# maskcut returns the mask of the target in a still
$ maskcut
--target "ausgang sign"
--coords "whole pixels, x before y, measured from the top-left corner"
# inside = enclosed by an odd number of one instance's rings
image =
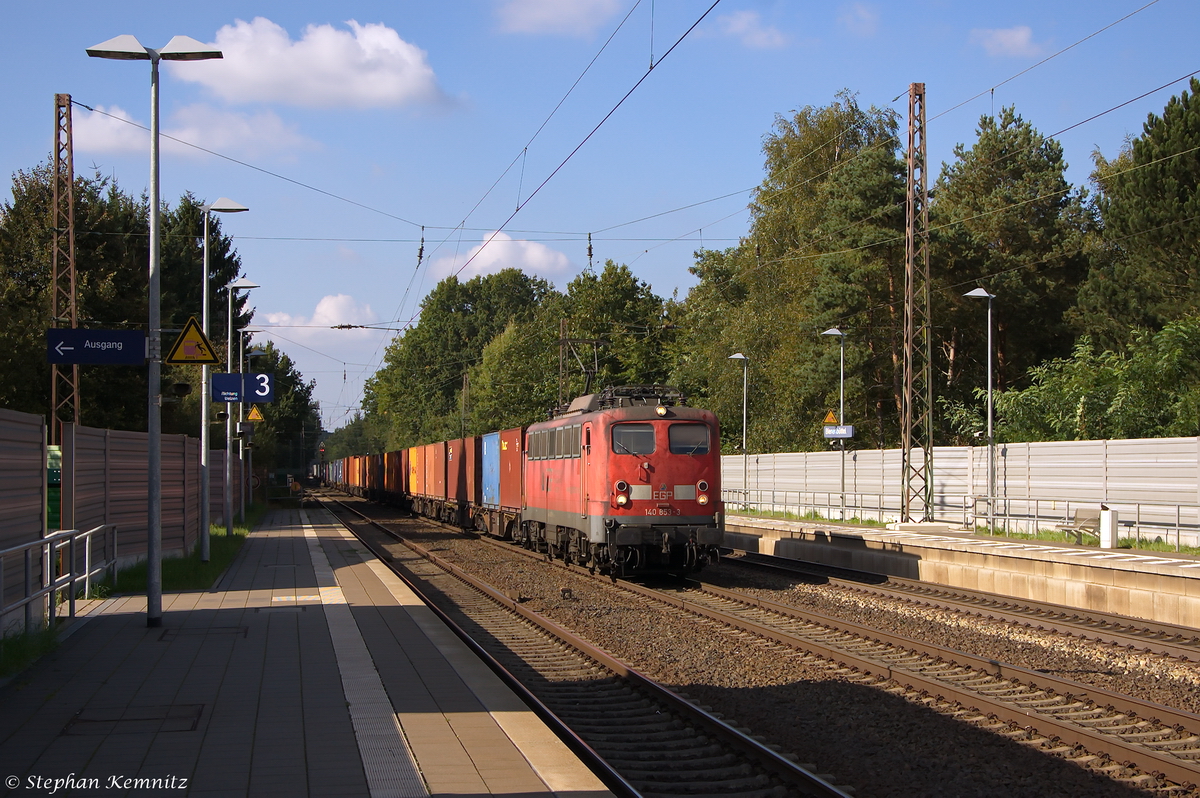
[[[47,330],[47,362],[53,364],[104,364],[143,365],[146,359],[146,335],[143,331],[69,328],[53,328]]]

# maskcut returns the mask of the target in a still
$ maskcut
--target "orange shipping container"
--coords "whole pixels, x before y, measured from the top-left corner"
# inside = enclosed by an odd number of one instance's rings
[[[419,496],[425,495],[425,448],[421,446],[409,448],[409,463],[410,495]]]
[[[523,461],[524,427],[500,431],[499,435],[500,445],[500,505],[504,508],[518,510],[522,507],[522,467]]]

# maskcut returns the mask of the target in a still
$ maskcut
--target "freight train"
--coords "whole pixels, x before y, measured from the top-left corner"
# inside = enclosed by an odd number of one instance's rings
[[[618,386],[580,397],[552,413],[549,420],[531,425],[374,455],[351,456],[318,466],[318,477],[326,484],[365,498],[408,506],[419,515],[498,537],[614,577],[660,572],[682,574],[698,571],[718,558],[724,534],[724,516],[720,485],[719,426],[713,412],[687,406],[680,391],[662,386]]]

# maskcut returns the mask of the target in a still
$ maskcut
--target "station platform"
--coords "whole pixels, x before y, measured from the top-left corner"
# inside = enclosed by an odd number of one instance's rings
[[[61,646],[0,688],[0,778],[6,795],[361,796],[558,796],[588,798],[611,795],[595,775],[398,579],[324,510],[276,510],[254,531],[215,590],[164,595],[163,627],[146,628],[144,596],[92,602]]]
[[[1110,549],[950,532],[942,528],[893,530],[825,522],[780,520],[730,514],[726,519],[726,547],[843,568],[1103,612],[1194,628],[1200,626],[1200,558],[1122,549]]]

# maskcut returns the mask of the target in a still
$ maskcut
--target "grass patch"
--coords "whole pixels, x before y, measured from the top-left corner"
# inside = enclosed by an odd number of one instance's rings
[[[247,507],[245,525],[235,525],[230,536],[224,526],[212,525],[210,533],[210,560],[206,563],[200,561],[199,544],[189,556],[164,558],[162,562],[162,580],[164,592],[210,589],[236,557],[250,531],[268,511],[266,505],[255,504]],[[99,596],[110,594],[145,594],[147,590],[147,563],[144,561],[119,571],[115,585],[104,581],[92,591]]]
[[[27,633],[11,633],[0,637],[0,677],[5,677],[22,671],[32,662],[58,646],[56,630],[48,629],[41,629]]]
[[[826,517],[815,511],[809,511],[803,514],[799,514],[788,511],[741,509],[734,511],[727,511],[727,515],[737,515],[796,521],[817,521],[833,523],[840,523],[876,527],[885,527],[887,522],[882,522],[875,519],[861,519],[857,517],[848,518],[842,521]]]
[[[1144,536],[1139,540],[1132,537],[1122,537],[1118,539],[1117,548],[1124,549],[1193,555],[1200,555],[1200,547],[1182,545],[1177,550],[1174,543],[1161,536],[1154,539]],[[974,534],[981,537],[1006,537],[1012,539],[1034,540],[1072,544],[1076,541],[1075,532],[1066,530],[1040,529],[1035,533],[1010,531],[1007,535],[1000,529],[989,534],[987,527],[976,527]],[[1099,547],[1099,536],[1084,532],[1082,536],[1082,545]]]

